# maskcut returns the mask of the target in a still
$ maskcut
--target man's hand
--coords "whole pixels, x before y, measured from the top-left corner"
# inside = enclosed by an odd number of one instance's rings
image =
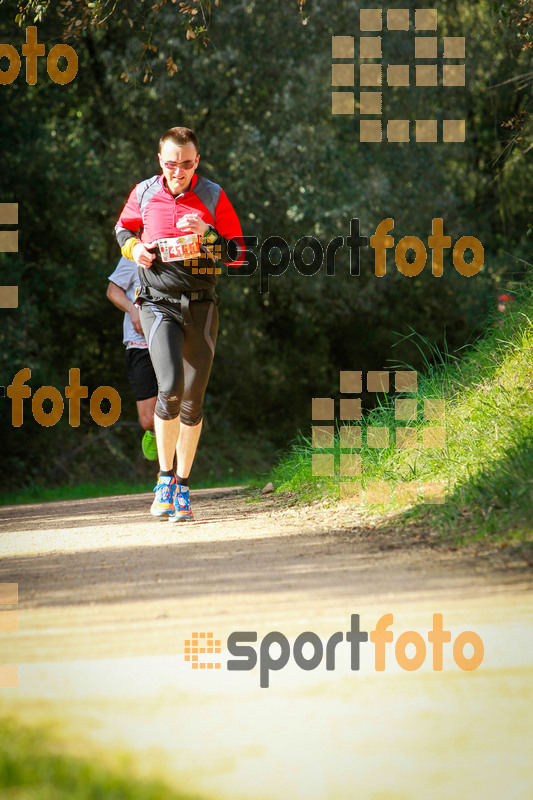
[[[129,311],[132,324],[134,328],[137,333],[144,336],[144,334],[140,320],[140,316],[138,308],[135,306]]]
[[[139,267],[150,268],[155,257],[155,253],[148,252],[157,246],[157,242],[146,244],[140,242],[133,247],[132,252],[133,259]]]
[[[192,213],[183,215],[177,222],[177,228],[188,228],[193,233],[203,236],[210,226],[196,213]]]

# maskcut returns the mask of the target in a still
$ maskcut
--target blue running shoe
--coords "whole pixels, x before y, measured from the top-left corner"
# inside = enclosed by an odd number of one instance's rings
[[[154,489],[155,495],[150,511],[153,516],[163,516],[164,514],[173,515],[175,510],[174,501],[174,497],[176,490],[176,479],[173,477],[163,476],[159,476],[157,485]]]
[[[174,514],[169,517],[170,521],[173,522],[189,521],[194,520],[189,497],[189,486],[178,485],[174,502],[175,508]]]

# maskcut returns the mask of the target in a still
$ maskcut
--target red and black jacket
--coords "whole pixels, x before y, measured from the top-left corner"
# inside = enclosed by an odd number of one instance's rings
[[[183,234],[183,228],[177,227],[177,221],[186,213],[196,213],[220,235],[216,245],[221,257],[219,262],[232,263],[235,251],[229,256],[227,246],[228,240],[242,237],[241,226],[235,211],[222,188],[204,177],[194,174],[189,190],[177,196],[172,195],[168,189],[163,175],[158,175],[137,184],[132,191],[115,227],[116,237],[121,248],[131,236],[136,236],[146,243]],[[217,281],[213,261],[203,258],[197,262],[201,267],[208,266],[207,272],[212,274],[200,274],[192,261],[163,262],[156,248],[151,268],[139,269],[141,285],[171,297],[179,298],[183,291],[196,291],[213,287]]]

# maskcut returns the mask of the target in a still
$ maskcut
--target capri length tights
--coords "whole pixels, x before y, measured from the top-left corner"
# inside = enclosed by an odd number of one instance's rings
[[[181,422],[187,425],[196,425],[202,420],[203,402],[214,356],[218,325],[218,309],[212,300],[189,302],[192,324],[184,325],[179,304],[144,301],[140,307],[140,318],[158,384],[158,396],[155,412],[160,419],[170,420],[180,417]]]

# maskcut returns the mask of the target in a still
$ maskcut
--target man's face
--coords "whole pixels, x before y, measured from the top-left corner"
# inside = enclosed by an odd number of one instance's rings
[[[168,187],[170,191],[173,195],[177,195],[187,190],[197,167],[200,157],[197,153],[194,145],[191,141],[181,147],[168,140],[164,142],[161,152],[159,154],[159,162]]]

